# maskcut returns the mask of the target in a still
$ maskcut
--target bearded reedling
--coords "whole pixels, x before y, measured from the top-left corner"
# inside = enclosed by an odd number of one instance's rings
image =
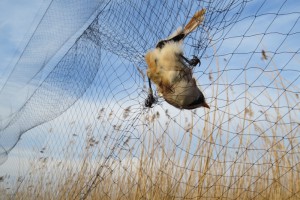
[[[200,60],[195,56],[190,60],[183,56],[183,47],[182,47],[184,38],[201,24],[204,19],[205,9],[196,12],[196,13],[184,28],[180,27],[165,40],[162,40],[157,43],[156,48],[147,52],[145,56],[145,60],[148,66],[147,73],[149,80],[150,92],[145,104],[147,107],[151,107],[153,98],[151,87],[151,81],[155,84],[159,94],[170,104],[181,109],[194,109],[200,107],[204,107],[209,108],[206,102],[203,94],[197,86],[196,81],[193,77],[192,70],[196,65],[200,63]]]

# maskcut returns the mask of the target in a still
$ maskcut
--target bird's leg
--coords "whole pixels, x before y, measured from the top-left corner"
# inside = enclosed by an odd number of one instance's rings
[[[191,66],[194,67],[198,64],[202,64],[201,63],[199,59],[200,58],[198,58],[194,55],[193,54],[193,58],[190,60],[186,58],[186,57],[181,54],[180,53],[180,57],[187,63]]]
[[[153,89],[152,91],[151,81],[149,77],[148,78],[149,88],[147,100],[146,98],[145,102],[145,106],[149,108],[151,108],[151,107],[153,104],[154,102],[155,104],[156,100],[153,95]]]

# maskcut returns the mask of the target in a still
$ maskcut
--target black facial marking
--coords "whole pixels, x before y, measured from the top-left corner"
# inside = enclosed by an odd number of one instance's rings
[[[156,48],[160,48],[159,49],[163,48],[165,44],[167,41],[165,40],[161,40],[161,42],[160,40],[156,46]]]
[[[159,41],[157,45],[156,44],[156,48],[160,48],[159,49],[163,48],[166,43],[171,42],[178,42],[182,40],[186,35],[184,33],[180,33],[182,34],[179,34],[170,39],[164,40]]]

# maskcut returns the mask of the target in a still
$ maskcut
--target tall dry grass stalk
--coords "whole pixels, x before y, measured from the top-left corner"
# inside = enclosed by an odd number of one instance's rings
[[[74,163],[69,161],[72,156],[72,142],[64,153],[65,158],[58,162],[53,159],[44,157],[33,161],[28,176],[21,181],[17,181],[13,187],[17,188],[13,193],[7,192],[4,186],[0,188],[2,199],[100,199],[149,199],[153,200],[172,199],[300,199],[300,191],[299,138],[299,125],[296,126],[288,122],[298,121],[299,113],[294,113],[299,110],[298,98],[290,93],[278,93],[277,96],[281,96],[289,106],[284,114],[279,104],[274,106],[274,94],[269,94],[268,89],[262,94],[271,107],[258,110],[253,110],[254,105],[262,105],[257,99],[250,104],[247,100],[255,97],[245,88],[244,105],[232,106],[230,98],[232,92],[229,88],[225,92],[226,104],[223,110],[217,109],[219,105],[218,99],[212,102],[211,108],[215,108],[205,114],[202,124],[196,112],[190,112],[190,116],[183,116],[186,112],[181,113],[179,120],[183,122],[181,131],[174,127],[175,122],[167,110],[163,113],[158,111],[146,113],[144,126],[142,127],[138,145],[134,144],[137,149],[130,149],[125,153],[116,147],[107,150],[109,156],[113,152],[117,157],[104,158],[102,151],[96,152],[95,147],[101,144],[92,137],[91,127],[87,128],[86,146],[81,152],[79,160],[74,168]],[[274,84],[279,92],[290,83],[278,74],[274,73],[269,78],[276,78]],[[212,96],[218,96],[220,91],[219,82],[215,82],[212,86]],[[130,116],[130,108],[126,108],[125,118]],[[266,119],[262,121],[256,120],[258,115]],[[217,81],[227,82],[219,77]],[[245,73],[245,83],[247,83],[247,77]],[[299,92],[299,87],[294,89]]]

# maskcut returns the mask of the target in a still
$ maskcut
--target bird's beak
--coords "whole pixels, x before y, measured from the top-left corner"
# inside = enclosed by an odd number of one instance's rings
[[[210,109],[210,106],[205,102],[201,105],[204,107]]]

